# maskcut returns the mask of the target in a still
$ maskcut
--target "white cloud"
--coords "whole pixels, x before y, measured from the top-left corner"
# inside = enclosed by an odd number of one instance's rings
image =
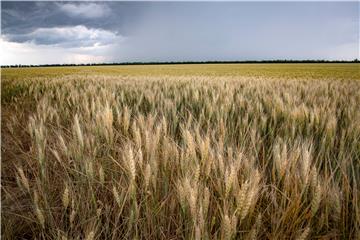
[[[37,45],[33,43],[29,42],[21,43],[10,42],[0,37],[0,65],[29,64],[53,64],[66,63],[71,64],[105,62],[109,60],[105,53],[111,50],[112,45],[100,46],[87,47],[71,48],[65,48],[60,46],[46,45]]]
[[[31,42],[38,45],[54,45],[66,47],[79,47],[100,46],[107,45],[111,44],[115,42],[121,42],[125,38],[113,32],[101,29],[86,28],[86,26],[78,25],[80,26],[63,27],[41,28],[36,29],[32,32],[25,34],[10,34],[3,36],[10,41],[17,42]]]
[[[72,17],[93,18],[99,18],[107,15],[110,11],[110,9],[106,5],[95,3],[83,3],[77,4],[71,3],[68,3],[64,4],[59,4],[60,10],[67,14],[67,15]]]

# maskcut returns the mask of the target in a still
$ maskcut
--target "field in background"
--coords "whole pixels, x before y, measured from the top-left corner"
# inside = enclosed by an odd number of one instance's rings
[[[355,79],[360,79],[360,64],[354,63],[344,63],[334,64],[330,63],[314,64],[307,64],[298,63],[294,64],[202,64],[146,65],[92,66],[70,67],[52,67],[30,68],[8,68],[2,69],[3,77],[9,78],[44,77],[48,77],[70,75],[77,74],[83,76],[98,74],[116,76],[163,76],[165,75],[174,76],[253,76],[274,77],[281,78],[291,77],[292,78],[317,78]]]
[[[2,69],[2,123],[1,170],[2,190],[2,239],[26,238],[53,239],[317,239],[356,239],[360,237],[360,83],[359,64],[216,64],[212,65],[164,65]]]

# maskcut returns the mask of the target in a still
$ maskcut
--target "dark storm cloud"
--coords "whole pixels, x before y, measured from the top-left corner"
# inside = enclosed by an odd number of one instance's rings
[[[37,44],[44,44],[48,45],[52,43],[58,44],[62,41],[66,41],[67,37],[73,38],[74,34],[69,34],[70,27],[75,27],[82,26],[88,29],[95,29],[98,31],[103,31],[117,35],[124,36],[128,34],[129,30],[139,17],[144,5],[140,7],[138,3],[132,4],[124,2],[58,2],[2,2],[2,34],[8,41],[17,42],[24,42],[31,41]],[[58,36],[50,35],[46,35],[60,33],[65,33],[65,35]],[[82,43],[78,40],[85,40],[84,39],[73,39],[78,41],[78,45]],[[64,31],[56,31],[63,27]],[[87,45],[86,41],[83,42]]]

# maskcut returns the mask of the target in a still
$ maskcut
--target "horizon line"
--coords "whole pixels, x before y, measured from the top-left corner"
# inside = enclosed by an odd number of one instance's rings
[[[149,61],[143,62],[139,61],[131,62],[115,62],[93,63],[68,63],[60,64],[62,63],[56,64],[18,64],[4,65],[0,65],[0,68],[11,68],[32,67],[56,67],[79,66],[96,66],[119,65],[175,65],[198,64],[244,64],[249,63],[247,64],[266,63],[359,63],[359,59],[347,60],[323,60],[307,59],[301,60],[275,59],[273,60],[247,60],[225,61]]]

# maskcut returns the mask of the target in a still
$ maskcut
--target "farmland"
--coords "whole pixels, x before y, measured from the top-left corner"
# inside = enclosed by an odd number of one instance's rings
[[[29,238],[50,239],[300,239],[356,239],[360,237],[360,81],[359,64],[236,64],[60,67],[2,69],[1,125],[2,143],[1,150],[2,210],[1,239]]]

